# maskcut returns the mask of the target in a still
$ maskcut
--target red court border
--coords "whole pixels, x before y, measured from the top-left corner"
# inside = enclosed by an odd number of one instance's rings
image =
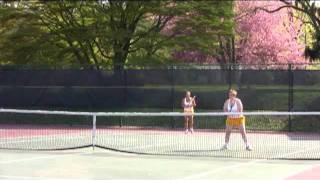
[[[80,126],[82,125],[75,125],[71,126],[67,125],[10,125],[6,124],[0,126],[0,138],[9,138],[29,136],[40,136],[62,134],[77,134],[88,133],[88,131],[92,131],[92,126],[90,125]],[[182,128],[173,129],[167,128],[151,127],[124,126],[120,127],[118,126],[97,126],[97,133],[114,133],[121,132],[121,134],[149,133],[156,134],[179,134],[184,133],[184,129]],[[282,135],[290,137],[300,137],[308,138],[314,140],[320,140],[320,133],[289,132],[265,131],[250,131],[249,129],[248,134],[275,136]],[[194,135],[201,135],[224,134],[226,130],[222,129],[195,129]],[[234,130],[233,133],[238,133],[238,130]]]
[[[284,179],[287,180],[320,180],[320,165],[319,165],[315,167],[313,167],[297,174],[295,174]]]

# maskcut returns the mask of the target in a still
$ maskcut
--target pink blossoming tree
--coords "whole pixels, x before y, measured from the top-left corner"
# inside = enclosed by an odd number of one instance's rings
[[[293,17],[293,10],[291,9],[285,8],[279,11],[272,13],[268,13],[258,8],[272,10],[284,5],[282,2],[271,1],[237,1],[235,6],[236,18],[236,60],[240,63],[247,63],[260,65],[263,64],[284,64],[288,63],[297,64],[306,63],[306,60],[304,56],[304,50],[305,46],[300,37],[303,35],[301,29],[301,22]]]
[[[235,58],[233,61],[231,56],[224,57],[224,62],[234,62],[245,64],[254,64],[258,65],[271,64],[303,64],[307,62],[304,53],[305,46],[302,39],[303,33],[301,30],[302,24],[299,20],[293,17],[294,10],[289,8],[285,8],[273,13],[268,13],[258,8],[270,10],[278,9],[276,8],[283,6],[283,3],[279,1],[236,1],[234,9],[235,13],[235,48],[225,48],[221,46],[221,52],[226,52],[223,54],[235,54]],[[220,56],[210,56],[195,50],[187,50],[185,51],[174,51],[173,56],[177,59],[187,62],[214,63],[219,62]],[[234,51],[236,52],[227,52],[225,51]]]

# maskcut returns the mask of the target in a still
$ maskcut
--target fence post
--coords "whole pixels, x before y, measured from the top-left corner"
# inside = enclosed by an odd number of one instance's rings
[[[292,112],[293,108],[293,79],[292,64],[289,64],[288,67],[288,111],[291,112]],[[289,119],[288,126],[290,133],[292,130],[292,119],[291,115],[289,115]]]
[[[174,106],[175,108],[174,102],[175,104],[175,98],[174,91],[175,89],[174,84],[175,86],[174,79],[174,66],[172,63],[171,68],[171,103],[172,107],[170,108],[172,108],[172,112],[174,112]],[[174,117],[172,117],[171,124],[172,128],[175,128],[175,121]]]
[[[95,143],[96,131],[96,114],[94,114],[93,117],[92,126],[93,124],[92,133],[92,145],[93,151],[95,147]]]
[[[127,77],[128,79],[127,75],[127,71],[124,67],[123,72],[123,79],[124,83],[123,81],[124,88],[123,86],[124,90],[124,106],[127,107],[127,99],[128,95],[127,82]]]

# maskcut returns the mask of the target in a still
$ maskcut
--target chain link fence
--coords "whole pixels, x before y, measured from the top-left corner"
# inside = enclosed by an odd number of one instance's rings
[[[262,110],[281,111],[315,111],[320,110],[320,70],[308,70],[307,65],[300,66],[287,64],[256,66],[251,64],[247,65],[232,64],[224,65],[218,64],[214,65],[174,65],[166,67],[128,67],[120,71],[106,70],[68,69],[31,68],[23,69],[18,67],[2,66],[0,70],[0,106],[8,108],[75,109],[98,109],[124,111],[136,110],[143,111],[176,111],[180,109],[181,100],[184,96],[186,90],[190,90],[192,94],[197,96],[197,109],[203,111],[220,111],[227,96],[229,87],[239,90],[239,95],[248,111]]]

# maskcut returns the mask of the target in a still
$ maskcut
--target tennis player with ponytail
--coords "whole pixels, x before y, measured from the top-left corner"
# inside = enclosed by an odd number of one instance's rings
[[[184,110],[185,116],[185,131],[186,135],[189,131],[192,133],[194,132],[193,128],[194,120],[194,115],[193,117],[194,110],[195,105],[196,107],[195,96],[191,98],[191,92],[189,91],[186,92],[186,96],[182,101],[182,106]]]

